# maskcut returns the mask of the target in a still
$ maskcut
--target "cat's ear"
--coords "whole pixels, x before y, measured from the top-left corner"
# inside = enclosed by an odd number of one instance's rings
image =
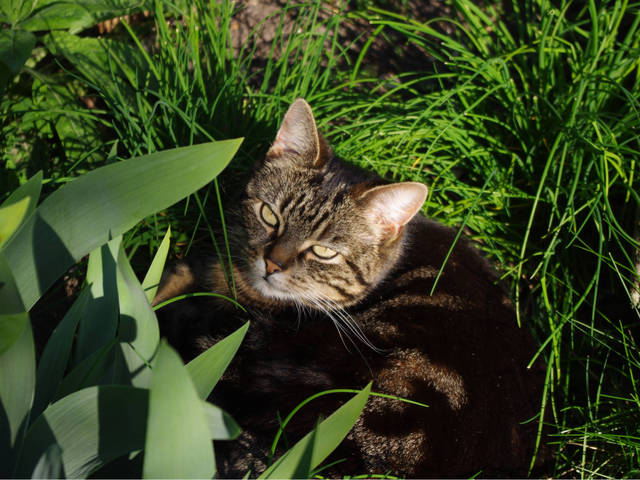
[[[322,166],[330,152],[330,148],[327,143],[318,132],[313,114],[310,106],[304,99],[300,98],[293,102],[286,113],[273,144],[267,153],[267,159],[286,157],[291,157],[310,167],[316,168]]]
[[[365,214],[375,233],[388,241],[395,239],[402,229],[414,216],[420,209],[426,199],[428,191],[427,187],[421,183],[415,182],[405,182],[374,187],[364,192],[360,198],[364,203]]]

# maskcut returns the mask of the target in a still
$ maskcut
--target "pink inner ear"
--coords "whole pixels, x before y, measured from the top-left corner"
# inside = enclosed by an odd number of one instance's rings
[[[407,182],[376,187],[364,193],[364,197],[368,203],[368,213],[373,224],[382,229],[383,233],[387,235],[394,235],[419,211],[425,200],[427,195],[427,187],[420,183],[414,182]]]
[[[269,153],[278,156],[282,155],[286,150],[293,150],[291,141],[288,137],[287,133],[281,128],[278,133],[274,142],[270,148]]]

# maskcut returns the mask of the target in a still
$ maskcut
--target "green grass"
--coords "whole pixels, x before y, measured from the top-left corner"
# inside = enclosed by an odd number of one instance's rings
[[[403,103],[406,128],[412,131],[398,151],[417,160],[393,163],[390,168],[402,178],[420,178],[432,187],[430,214],[446,223],[459,224],[469,208],[475,208],[467,224],[486,252],[500,263],[512,286],[520,321],[536,331],[542,344],[540,352],[548,364],[547,395],[541,406],[559,449],[554,475],[626,476],[637,470],[638,426],[638,311],[632,308],[631,292],[637,287],[638,273],[634,264],[639,246],[632,232],[639,213],[638,178],[640,107],[638,73],[640,50],[639,5],[611,1],[607,6],[539,3],[514,4],[515,14],[530,20],[510,28],[501,13],[487,7],[483,12],[467,1],[455,2],[461,16],[455,37],[443,37],[429,24],[420,24],[388,12],[375,10],[371,20],[399,32],[439,60],[431,77],[415,71],[414,87],[422,93]],[[478,204],[472,203],[484,182],[495,172],[489,191]]]
[[[302,95],[311,103],[320,126],[340,156],[394,179],[423,181],[431,189],[424,213],[447,224],[464,229],[500,268],[517,304],[519,322],[535,334],[548,367],[546,391],[539,405],[558,455],[548,474],[552,476],[637,476],[640,472],[640,400],[637,381],[640,377],[639,316],[630,299],[639,279],[635,264],[639,247],[633,226],[640,221],[640,184],[637,164],[640,159],[640,4],[622,0],[579,2],[529,0],[479,8],[467,0],[454,1],[452,18],[420,22],[360,1],[356,11],[328,14],[319,3],[286,6],[297,19],[291,29],[280,22],[269,56],[257,59],[251,40],[236,52],[228,29],[235,13],[229,4],[199,0],[183,17],[158,1],[153,14],[156,36],[150,38],[134,25],[122,29],[120,39],[129,50],[109,49],[107,70],[97,70],[78,54],[85,46],[64,44],[62,35],[49,41],[66,71],[52,71],[42,85],[53,90],[64,74],[80,91],[98,96],[99,109],[75,109],[98,125],[104,142],[95,151],[116,160],[172,147],[241,136],[247,137],[235,162],[215,184],[184,203],[137,226],[125,239],[128,250],[143,254],[154,251],[170,223],[178,237],[177,255],[211,242],[217,201],[238,185],[253,160],[263,155],[289,102]],[[368,72],[367,38],[357,39],[357,49],[335,34],[354,17],[367,19],[378,42],[388,43],[390,53],[406,42],[424,55],[424,68],[379,79]],[[102,161],[94,157],[58,155],[46,178],[55,184]],[[3,131],[25,142],[24,111],[15,96],[10,116],[4,116]],[[63,137],[54,135],[43,142],[54,151],[64,150]],[[454,35],[442,34],[442,22],[454,25]],[[17,164],[12,182],[23,181],[23,171]],[[27,109],[37,121],[42,117],[31,103]],[[224,238],[216,238],[219,250],[224,254]]]

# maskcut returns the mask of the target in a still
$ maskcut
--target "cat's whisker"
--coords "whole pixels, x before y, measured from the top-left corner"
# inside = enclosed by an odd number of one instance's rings
[[[347,350],[350,351],[349,347],[347,346],[342,337],[342,332],[344,334],[355,347],[355,342],[351,338],[350,331],[354,334],[362,341],[362,337],[358,333],[349,323],[344,317],[344,314],[337,309],[332,307],[323,297],[315,297],[305,293],[304,295],[308,301],[312,302],[316,307],[320,311],[330,318],[336,327]],[[344,327],[349,327],[348,330]]]
[[[300,330],[303,316],[304,318],[306,308],[305,304],[299,301],[295,300],[294,299],[294,304],[296,308],[297,316],[297,330]]]
[[[353,344],[354,344],[353,340],[350,338],[349,333],[345,331],[343,326],[331,316],[329,315],[328,315],[331,320],[336,328],[338,334],[341,341],[347,352],[351,353],[351,350],[345,341],[345,337]],[[343,335],[344,332],[344,337]]]
[[[323,296],[324,297],[320,297],[320,301],[324,303],[332,312],[336,314],[356,337],[364,344],[377,353],[384,353],[384,350],[377,347],[371,342],[354,319],[346,312],[344,308],[331,299]]]
[[[358,332],[358,329],[353,327],[352,323],[343,315],[345,314],[338,309],[332,308],[327,304],[322,302],[322,299],[314,298],[312,300],[319,310],[321,311],[332,320],[337,329],[343,344],[348,351],[351,352],[351,350],[344,340],[343,335],[345,336],[358,352],[366,363],[366,360],[358,348],[357,343],[352,336],[353,335],[359,340],[374,350],[375,348],[362,332]]]
[[[356,323],[345,310],[330,299],[326,298],[323,300],[329,304],[333,303],[335,305],[334,309],[330,310],[325,307],[323,310],[328,313],[330,312],[339,314],[344,323],[360,341],[378,353],[384,352],[372,344]],[[345,343],[340,332],[343,331],[364,362],[373,377],[373,370],[366,358],[358,347],[357,342],[349,335],[349,331],[345,329],[343,325],[330,314],[334,324],[337,328],[344,346],[350,353],[351,351]]]
[[[295,293],[299,295],[307,301],[316,307],[317,310],[325,314],[333,323],[346,350],[351,353],[351,350],[345,341],[344,336],[357,348],[354,341],[350,336],[348,332],[341,323],[333,314],[333,312],[320,302],[320,300],[301,290],[296,289]]]

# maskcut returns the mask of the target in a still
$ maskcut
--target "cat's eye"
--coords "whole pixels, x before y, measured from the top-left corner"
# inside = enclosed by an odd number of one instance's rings
[[[318,245],[314,245],[311,249],[314,254],[318,257],[322,259],[330,259],[336,256],[339,253],[334,250],[324,246]]]
[[[262,219],[265,223],[271,227],[275,228],[278,224],[278,218],[270,207],[265,203],[263,203],[260,209],[260,215]]]

